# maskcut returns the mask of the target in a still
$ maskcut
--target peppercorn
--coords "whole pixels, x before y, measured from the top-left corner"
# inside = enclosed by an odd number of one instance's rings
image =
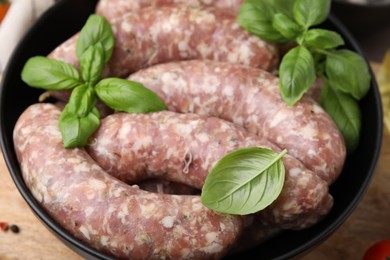
[[[16,225],[12,225],[11,224],[10,229],[13,233],[19,233],[20,232],[20,228]]]

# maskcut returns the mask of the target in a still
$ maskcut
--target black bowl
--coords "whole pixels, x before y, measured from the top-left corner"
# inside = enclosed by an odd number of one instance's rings
[[[1,143],[4,157],[11,175],[18,189],[30,207],[43,224],[68,246],[82,256],[91,259],[109,259],[110,257],[82,243],[72,236],[55,222],[49,216],[37,202],[24,183],[13,145],[12,134],[16,121],[25,108],[36,102],[41,91],[29,87],[21,81],[20,75],[23,66],[29,57],[37,55],[46,55],[53,49],[80,29],[83,25],[90,13],[94,12],[97,0],[62,0],[42,16],[25,36],[17,47],[4,74],[1,89],[0,111]],[[342,224],[355,208],[365,192],[374,173],[380,152],[382,136],[382,108],[377,85],[373,76],[369,93],[360,103],[363,123],[362,136],[359,146],[355,152],[348,156],[345,167],[340,177],[330,188],[331,193],[335,199],[334,208],[326,218],[316,225],[308,229],[300,231],[286,231],[253,249],[240,254],[239,257],[262,257],[262,259],[287,259],[304,254],[324,240]],[[324,23],[324,27],[337,31],[342,34],[346,42],[346,47],[355,51],[364,56],[352,36],[334,16],[330,15],[329,19]],[[237,259],[237,254],[226,258]]]

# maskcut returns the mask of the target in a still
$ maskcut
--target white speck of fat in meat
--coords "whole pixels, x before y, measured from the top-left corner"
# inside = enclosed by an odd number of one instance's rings
[[[86,217],[90,217],[92,214],[94,210],[94,208],[92,207],[86,207],[85,210]]]
[[[95,179],[90,179],[89,181],[89,185],[96,188],[98,190],[104,190],[107,186],[105,182]]]
[[[199,53],[200,53],[201,57],[205,58],[210,56],[213,51],[213,49],[211,45],[207,45],[207,44],[203,42],[197,46],[196,49]]]
[[[208,254],[215,254],[221,252],[223,250],[223,246],[217,243],[214,243],[210,245],[202,248],[200,250]]]
[[[230,52],[228,55],[228,61],[232,63],[236,63],[238,59],[238,54],[235,50],[234,52]]]
[[[84,162],[81,163],[76,165],[74,169],[75,174],[83,172],[88,172],[90,171],[90,167],[89,167],[88,163]],[[93,184],[92,181],[91,179],[91,184]]]
[[[321,106],[317,105],[313,105],[311,109],[312,112],[316,114],[325,113],[325,112]]]
[[[187,88],[187,83],[183,78],[179,76],[175,73],[171,72],[166,72],[161,75],[161,81],[163,84],[163,85],[162,89],[164,93],[170,93],[171,89],[173,88],[177,91],[185,91]]]
[[[189,136],[189,134],[193,131],[193,127],[191,125],[187,124],[178,124],[180,123],[173,125],[173,128],[176,134],[180,136]]]
[[[300,128],[299,127],[299,131],[293,131],[295,135],[302,136],[306,139],[308,139],[312,140],[316,138],[319,134],[316,127],[311,124],[307,124]]]
[[[153,143],[152,137],[149,135],[139,135],[136,139],[133,145],[133,150],[138,150],[145,147],[151,146]]]
[[[171,216],[165,216],[161,221],[161,223],[164,227],[169,229],[173,227],[175,219],[175,217]]]
[[[239,53],[240,55],[240,59],[244,64],[249,65],[251,56],[253,56],[253,53],[248,45],[244,44],[240,45]]]
[[[118,212],[118,216],[120,219],[122,224],[126,224],[127,222],[127,217],[129,214],[127,203],[122,203],[120,207],[120,211]]]
[[[91,239],[90,236],[88,229],[88,228],[83,225],[79,227],[79,231],[83,234],[83,236],[89,240]]]
[[[291,200],[287,201],[287,202],[283,204],[282,209],[284,211],[290,211],[295,208],[297,208],[296,205],[297,204],[295,200]]]
[[[218,240],[218,233],[216,232],[210,232],[206,234],[205,237],[208,244],[216,243]]]
[[[240,27],[239,23],[235,22],[233,24],[232,22],[231,29],[234,30],[241,28]]]
[[[208,135],[205,133],[201,133],[197,135],[196,136],[196,140],[201,141],[199,142],[205,143],[210,141],[210,139],[209,135]]]
[[[202,12],[195,12],[194,11],[195,17],[191,17],[191,15],[190,14],[190,19],[194,21],[195,21],[196,24],[203,24],[201,25],[208,24],[212,24],[217,21],[216,20],[215,15],[209,12],[205,12],[201,11]]]
[[[225,224],[221,222],[220,224],[220,228],[222,232],[225,231],[226,227],[226,225]]]
[[[308,182],[310,181],[308,176],[307,175],[305,176],[301,176],[303,177],[299,178],[297,183],[296,184],[302,187],[306,187]]]
[[[188,50],[188,42],[184,41],[180,41],[178,44],[178,48],[180,52],[184,52]]]
[[[273,117],[269,117],[272,118],[272,119],[269,124],[270,127],[273,128],[279,124],[280,123],[284,121],[289,116],[288,113],[286,113],[279,112],[277,113]]]
[[[121,25],[122,30],[128,33],[130,33],[132,30],[132,24],[131,24],[127,22],[123,22]]]
[[[194,212],[199,211],[203,208],[201,203],[197,198],[193,198],[192,201],[192,209]]]
[[[296,168],[291,168],[289,171],[289,175],[293,177],[295,177],[299,175],[302,171],[302,169],[295,167]]]
[[[329,172],[327,163],[325,162],[324,162],[320,165],[318,165],[314,166],[315,171],[317,172],[321,172],[325,173]]]
[[[100,241],[100,242],[103,246],[107,246],[108,244],[109,237],[107,236],[101,236]]]
[[[148,219],[153,216],[154,217],[155,217],[155,213],[156,207],[155,203],[147,203],[145,204],[140,204],[141,213],[144,218]]]
[[[226,96],[230,97],[234,95],[234,88],[232,86],[228,85],[226,85],[223,89],[223,95]]]

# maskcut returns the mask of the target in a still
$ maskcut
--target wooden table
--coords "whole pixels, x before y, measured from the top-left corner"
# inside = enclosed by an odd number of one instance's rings
[[[304,260],[314,259],[318,260],[325,259],[360,259],[369,245],[379,240],[386,239],[390,239],[390,159],[390,134],[385,131],[381,156],[374,176],[368,190],[359,205],[343,225],[326,241],[303,258]],[[0,222],[3,221],[13,224],[17,224],[20,228],[20,233],[16,234],[9,232],[0,232],[0,260],[33,259],[49,260],[50,259],[82,259],[69,249],[44,227],[32,212],[17,190],[12,180],[6,167],[2,155],[0,161]]]

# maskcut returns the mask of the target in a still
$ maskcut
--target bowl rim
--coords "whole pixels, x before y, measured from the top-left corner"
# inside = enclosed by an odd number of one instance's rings
[[[364,7],[368,8],[373,7],[381,7],[390,6],[390,0],[375,1],[371,2],[371,1],[365,2],[346,0],[331,0],[334,2],[348,6]]]
[[[5,131],[3,116],[5,109],[3,108],[4,92],[3,85],[11,67],[7,64],[0,86],[0,141],[4,159],[11,176],[17,188],[25,201],[39,220],[53,233],[64,243],[81,256],[86,256],[98,259],[112,259],[111,257],[83,243],[72,235],[51,218],[41,206],[37,202],[26,186],[20,172],[20,166],[11,158],[10,153],[14,153],[13,142],[8,140],[4,139]],[[358,204],[367,190],[370,182],[375,171],[380,155],[382,143],[383,131],[379,131],[374,141],[376,149],[371,162],[369,171],[365,177],[357,194],[344,210],[336,217],[334,221],[323,230],[315,235],[307,242],[296,248],[284,254],[275,259],[286,259],[299,256],[306,253],[308,249],[312,248],[331,235],[336,229],[340,227],[351,214]],[[330,13],[328,20],[338,28],[345,38],[349,39],[351,45],[368,63],[367,59],[354,38],[337,17]],[[383,114],[380,96],[377,84],[374,77],[371,81],[371,87],[375,98],[378,102],[376,109],[379,125],[379,129],[383,129]],[[32,27],[40,27],[55,12],[61,10],[67,1],[66,0],[58,2],[47,10],[37,21]],[[33,35],[33,31],[29,30],[17,46],[11,56],[10,61],[12,61],[17,54],[19,49],[26,47],[26,40]],[[369,68],[371,75],[374,75],[371,68]],[[14,167],[19,167],[19,170],[15,170]]]

